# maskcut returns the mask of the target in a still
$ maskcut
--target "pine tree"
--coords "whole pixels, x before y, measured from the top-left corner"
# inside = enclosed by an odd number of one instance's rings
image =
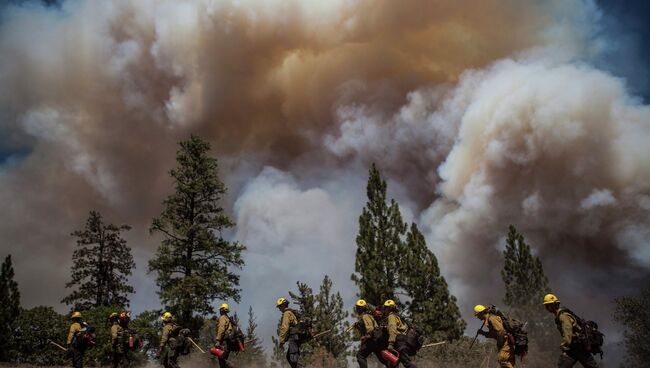
[[[9,357],[8,354],[8,348],[13,335],[12,324],[18,316],[20,312],[20,295],[17,282],[14,279],[14,272],[12,264],[11,255],[7,255],[1,266],[0,273],[0,345],[3,349],[0,349],[0,361],[7,361]]]
[[[41,306],[37,306],[31,309],[22,309],[20,313],[12,324],[12,336],[13,342],[11,345],[9,354],[13,362],[23,363],[19,365],[46,366],[64,366],[70,363],[67,354],[49,345],[48,340],[64,343],[67,336],[67,330],[69,327],[69,319],[65,316],[59,314],[51,307]],[[4,355],[6,353],[7,347],[3,346],[1,350]]]
[[[410,300],[405,303],[409,318],[422,330],[429,339],[436,340],[452,340],[460,338],[464,331],[466,324],[462,318],[454,296],[450,295],[447,283],[444,277],[440,275],[440,271],[436,257],[428,248],[423,236],[414,222],[407,236],[407,247],[406,256],[402,258],[402,268],[400,274],[400,279],[403,290],[409,295]]]
[[[648,332],[650,328],[650,311],[648,307],[650,304],[650,282],[641,291],[639,295],[620,298],[615,300],[615,307],[614,318],[626,327],[623,334],[626,349],[628,354],[624,367],[637,368],[647,367],[648,361],[650,361],[650,340],[648,337]]]
[[[526,242],[523,235],[518,232],[515,227],[511,225],[506,240],[506,247],[503,252],[504,258],[504,267],[501,273],[505,286],[505,296],[503,301],[513,316],[528,323],[527,328],[531,337],[542,350],[555,349],[554,339],[555,335],[553,318],[544,310],[541,302],[545,294],[549,293],[548,279],[545,275],[541,261],[538,257],[531,254],[531,248]]]
[[[127,283],[128,276],[130,276],[135,265],[131,251],[126,242],[121,236],[122,232],[131,229],[126,225],[118,226],[111,224],[105,224],[99,212],[91,211],[85,225],[84,230],[74,231],[71,235],[77,238],[77,248],[73,254],[73,266],[71,272],[71,280],[66,284],[66,288],[79,287],[61,301],[78,309],[86,309],[99,306],[129,306],[128,294],[134,293],[134,288]]]
[[[233,223],[220,206],[220,201],[226,192],[226,188],[219,178],[217,159],[209,156],[210,145],[199,137],[193,136],[188,140],[182,141],[176,158],[178,166],[170,172],[175,191],[163,201],[164,208],[160,216],[154,219],[150,231],[154,233],[161,233],[164,237],[155,257],[149,263],[149,272],[155,272],[161,301],[179,315],[179,324],[192,325],[195,313],[203,316],[215,312],[212,303],[215,299],[232,299],[236,301],[240,300],[239,277],[233,269],[241,269],[244,263],[241,254],[245,247],[237,242],[229,242],[223,238],[223,231],[233,227]]]
[[[245,333],[247,343],[245,347],[246,350],[244,354],[240,354],[232,360],[235,366],[247,366],[262,367],[266,365],[266,360],[262,346],[263,341],[257,335],[257,326],[256,318],[253,312],[252,306],[250,306],[248,312],[248,322]]]
[[[289,291],[288,293],[291,299],[293,299],[294,303],[299,305],[298,311],[304,319],[308,319],[313,321],[315,317],[315,304],[316,300],[311,287],[310,287],[305,283],[298,281],[296,283],[298,290],[297,292]]]
[[[407,225],[403,222],[399,208],[396,202],[392,199],[388,205],[386,199],[387,184],[382,178],[374,163],[369,172],[369,177],[367,185],[367,194],[368,200],[359,218],[359,232],[356,239],[357,248],[355,262],[355,273],[350,277],[359,287],[359,297],[374,305],[378,305],[388,299],[396,299],[395,291],[399,285],[398,275],[399,267],[399,260],[404,251],[404,246],[402,238],[406,232]]]
[[[332,288],[333,285],[331,279],[326,275],[323,280],[318,293],[315,298],[314,323],[314,330],[316,333],[329,330],[331,329],[331,333],[322,336],[315,340],[313,344],[317,347],[322,347],[334,357],[338,361],[345,362],[351,343],[350,333],[345,333],[350,324],[345,320],[348,316],[348,312],[344,310],[344,305],[343,300],[339,292],[333,293]]]
[[[280,349],[279,344],[279,340],[277,335],[271,337],[272,342],[273,344],[273,348],[270,367],[283,367],[285,361],[285,354],[284,350]],[[278,331],[280,327],[280,323],[278,323],[277,327]]]
[[[303,320],[314,321],[315,315],[315,299],[312,288],[305,283],[298,281],[296,283],[298,290],[297,292],[289,291],[288,293],[294,304],[298,304],[300,306],[297,310]],[[303,361],[306,361],[313,351],[313,347],[310,343],[302,346],[301,350]]]
[[[311,288],[305,283],[298,281],[296,282],[297,292],[291,291],[288,292],[290,298],[293,304],[298,304],[299,308],[295,309],[290,306],[290,308],[297,311],[300,315],[301,319],[310,321],[314,321],[315,313],[315,299],[312,288]],[[278,337],[281,324],[281,314],[278,319],[277,330],[277,334],[271,338],[274,346],[272,357],[272,366],[275,365],[283,366],[285,359],[284,351],[279,349],[279,341]],[[313,347],[312,344],[304,344],[301,348],[302,361],[308,361],[313,351]]]
[[[327,366],[336,367],[345,366],[347,357],[351,343],[349,334],[345,331],[349,325],[345,319],[349,316],[344,309],[344,303],[339,292],[334,293],[332,289],[333,285],[329,277],[325,276],[319,289],[319,293],[314,295],[312,288],[300,281],[296,282],[297,292],[289,291],[289,295],[299,307],[297,311],[303,320],[308,320],[312,322],[312,329],[315,334],[332,329],[331,333],[323,335],[307,344],[302,345],[301,350],[302,362],[309,362],[308,366],[321,366],[321,360],[329,361]],[[271,337],[274,344],[273,358],[278,362],[284,362],[284,354],[277,349],[278,341],[276,337]],[[278,330],[281,325],[278,321]]]

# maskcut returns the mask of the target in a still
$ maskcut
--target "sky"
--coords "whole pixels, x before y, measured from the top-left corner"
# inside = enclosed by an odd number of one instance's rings
[[[223,205],[238,226],[227,236],[248,246],[241,276],[242,302],[232,308],[243,314],[252,304],[267,344],[279,318],[273,304],[300,280],[316,288],[326,273],[351,307],[357,290],[351,280],[359,215],[364,204],[368,168],[374,161],[388,180],[389,196],[398,200],[405,220],[419,224],[472,331],[471,307],[479,303],[501,303],[503,291],[499,272],[507,225],[513,224],[524,233],[543,262],[553,290],[568,306],[604,326],[608,341],[606,358],[612,363],[621,358],[621,328],[611,320],[612,299],[637,292],[650,279],[650,146],[650,94],[646,21],[650,7],[643,1],[542,0],[370,1],[168,1],[158,0],[95,2],[77,0],[53,2],[9,1],[0,5],[0,198],[5,205],[0,222],[0,251],[12,255],[24,306],[51,305],[63,313],[74,243],[70,233],[82,226],[90,210],[99,210],[109,222],[133,226],[126,236],[138,265],[131,280],[137,292],[131,298],[133,312],[159,307],[154,279],[145,269],[161,238],[149,234],[149,226],[171,188],[170,176],[178,141],[196,133],[210,141],[220,162],[220,173],[229,190]]]

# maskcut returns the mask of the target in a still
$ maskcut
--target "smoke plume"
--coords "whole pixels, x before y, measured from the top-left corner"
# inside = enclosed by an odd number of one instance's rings
[[[207,137],[221,161],[221,173],[230,190],[226,203],[238,225],[232,236],[247,245],[246,266],[242,274],[243,309],[253,304],[267,343],[278,318],[272,302],[300,280],[315,286],[328,273],[350,304],[356,292],[349,278],[353,265],[357,218],[365,201],[365,181],[369,164],[375,162],[389,180],[389,195],[399,200],[406,219],[418,222],[464,310],[479,302],[500,302],[502,294],[499,272],[507,225],[514,224],[525,234],[544,263],[553,288],[567,304],[602,322],[615,338],[619,329],[608,321],[612,298],[635,291],[650,274],[650,147],[650,108],[628,93],[625,81],[596,68],[591,60],[598,58],[611,40],[598,37],[600,11],[591,0],[511,1],[507,0],[311,1],[171,1],[157,0],[98,2],[77,0],[52,8],[30,3],[5,9],[0,26],[0,158],[0,197],[6,206],[0,224],[4,253],[12,253],[25,305],[56,304],[64,296],[74,242],[68,233],[81,226],[89,210],[97,209],[110,221],[134,226],[128,237],[138,262],[133,309],[158,307],[154,286],[144,271],[158,241],[146,231],[171,188],[167,172],[173,165],[177,141],[193,133]]]

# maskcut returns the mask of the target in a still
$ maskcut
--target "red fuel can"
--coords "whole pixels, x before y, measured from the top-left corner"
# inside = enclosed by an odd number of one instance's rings
[[[399,353],[396,352],[394,353],[388,350],[382,350],[381,355],[384,360],[388,362],[390,366],[396,366],[399,362]]]
[[[214,347],[210,349],[210,353],[218,358],[222,358],[224,354],[224,350],[221,349],[217,347]]]

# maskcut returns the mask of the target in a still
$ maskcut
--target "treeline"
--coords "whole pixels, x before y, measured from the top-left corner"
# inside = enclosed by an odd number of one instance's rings
[[[215,332],[214,301],[240,301],[239,274],[244,266],[245,245],[225,239],[224,234],[235,226],[221,205],[226,188],[219,176],[217,159],[209,155],[210,145],[199,137],[193,136],[179,143],[175,167],[169,172],[174,190],[164,201],[162,212],[151,220],[150,233],[162,237],[155,255],[149,262],[147,271],[155,277],[161,304],[174,315],[177,324],[190,328],[206,348],[212,345]],[[447,340],[455,343],[422,352],[422,358],[452,367],[454,361],[461,365],[474,365],[480,351],[461,353],[469,344],[463,336],[466,324],[435,258],[416,223],[404,223],[397,201],[387,198],[387,185],[376,165],[371,166],[367,186],[367,201],[359,217],[359,232],[356,238],[355,268],[351,278],[358,287],[357,296],[376,306],[388,298],[396,301],[405,320],[420,327],[429,342]],[[98,345],[86,354],[87,363],[101,366],[110,362],[109,329],[107,318],[110,313],[129,308],[129,296],[136,291],[127,281],[135,266],[131,250],[123,236],[130,226],[109,224],[98,211],[91,211],[82,229],[71,232],[77,246],[72,256],[73,265],[67,286],[72,291],[61,301],[82,313],[84,320],[97,328]],[[10,256],[6,256],[0,277],[0,360],[45,365],[65,364],[66,356],[49,342],[64,342],[70,319],[45,306],[22,310]],[[512,225],[507,233],[502,276],[505,291],[502,307],[515,317],[528,321],[533,351],[557,351],[557,336],[552,319],[539,302],[550,289],[540,259],[533,254],[523,236]],[[317,289],[300,281],[296,281],[296,289],[285,291],[302,314],[313,321],[314,332],[332,331],[303,347],[307,364],[316,367],[345,367],[358,337],[349,332],[351,306],[347,306],[326,275]],[[617,300],[616,318],[628,327],[625,336],[631,362],[645,362],[650,355],[647,345],[647,311],[642,307],[650,302],[650,286],[640,296]],[[254,364],[258,366],[283,366],[284,359],[277,349],[267,352],[262,349],[263,339],[257,335],[257,321],[251,306],[242,325],[250,342],[245,353],[231,359],[233,364]],[[158,348],[162,310],[151,310],[137,315],[130,324],[143,338],[144,348],[132,357],[134,363],[150,360]]]

